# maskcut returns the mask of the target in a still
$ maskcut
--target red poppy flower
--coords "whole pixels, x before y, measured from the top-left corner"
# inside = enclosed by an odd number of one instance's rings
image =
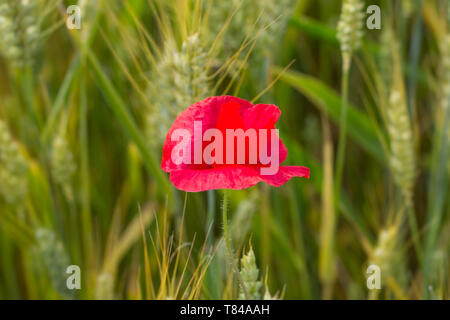
[[[287,150],[278,135],[275,125],[281,113],[278,107],[274,105],[259,104],[254,105],[245,100],[231,96],[219,96],[207,98],[190,106],[178,116],[169,131],[163,148],[162,169],[170,174],[170,179],[176,188],[190,192],[196,192],[214,189],[242,189],[250,187],[262,181],[277,187],[285,183],[294,176],[309,178],[309,168],[297,166],[278,166],[287,158]]]

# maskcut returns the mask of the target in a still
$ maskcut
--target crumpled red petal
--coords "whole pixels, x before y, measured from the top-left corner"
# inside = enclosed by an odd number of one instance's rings
[[[207,129],[216,127],[221,107],[224,104],[231,101],[235,101],[239,103],[241,113],[245,112],[246,109],[253,108],[252,104],[246,100],[231,96],[218,96],[216,97],[210,97],[195,103],[182,112],[175,120],[167,135],[163,148],[163,155],[161,167],[165,172],[169,172],[175,170],[186,167],[185,165],[175,165],[171,160],[171,153],[177,142],[175,141],[172,142],[170,138],[174,130],[179,129],[187,129],[193,138],[193,127],[194,121],[202,121],[202,130],[204,133]]]
[[[267,183],[273,186],[278,187],[282,185],[292,178],[295,177],[304,177],[309,179],[310,175],[310,171],[309,168],[300,166],[280,166],[277,174],[273,175],[261,175],[262,179]]]
[[[276,105],[257,104],[253,108],[249,108],[242,111],[242,115],[246,128],[265,129],[274,129],[275,125],[279,118],[281,114],[280,109]],[[280,138],[279,143],[279,162],[280,164],[286,160],[288,151]]]
[[[220,96],[207,98],[190,106],[178,116],[167,134],[164,146],[161,167],[164,171],[170,173],[170,179],[176,188],[190,192],[196,192],[215,189],[244,189],[263,181],[273,186],[280,186],[293,177],[302,177],[309,178],[309,169],[305,167],[291,166],[280,166],[278,173],[271,175],[261,175],[259,167],[252,165],[228,165],[212,167],[204,165],[182,164],[177,165],[171,161],[171,150],[177,145],[177,141],[172,142],[170,138],[175,129],[187,129],[191,135],[191,146],[193,142],[193,127],[194,121],[202,121],[202,134],[208,129],[220,126],[226,128],[241,127],[259,129],[274,129],[282,111],[275,105],[258,104],[254,105],[243,99],[231,96]],[[279,165],[287,158],[287,148],[279,138]],[[229,108],[229,112],[222,107]],[[232,121],[237,118],[235,122]]]
[[[244,189],[253,186],[262,180],[258,172],[253,168],[240,165],[241,166],[226,167],[210,169],[198,170],[187,169],[183,170],[173,171],[170,174],[170,179],[176,188],[188,192],[197,192],[216,189]]]
[[[189,169],[174,171],[170,172],[170,179],[176,188],[188,192],[197,192],[218,189],[233,189],[237,190],[251,187],[262,181],[276,187],[281,186],[293,177],[302,177],[309,178],[310,172],[309,168],[298,166],[281,166],[277,174],[273,175],[260,175],[259,171],[253,168],[240,165],[240,166],[200,170],[195,170]]]

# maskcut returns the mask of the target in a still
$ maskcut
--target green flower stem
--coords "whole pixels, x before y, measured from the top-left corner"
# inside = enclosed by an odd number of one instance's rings
[[[225,244],[227,253],[227,259],[230,264],[235,272],[239,282],[242,287],[246,299],[250,299],[244,282],[242,279],[234,257],[231,239],[229,235],[228,222],[228,217],[227,213],[228,209],[228,191],[224,189],[224,194],[222,212],[223,225],[224,235]]]
[[[205,231],[207,235],[210,229],[210,228],[214,221],[215,217],[215,191],[213,190],[208,190],[207,193],[207,219],[206,229]],[[211,236],[208,236],[207,241],[208,245],[212,245],[212,240],[213,240]]]

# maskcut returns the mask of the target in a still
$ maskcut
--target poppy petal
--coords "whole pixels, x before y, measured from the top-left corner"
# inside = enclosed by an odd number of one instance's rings
[[[178,129],[187,129],[193,138],[193,127],[194,121],[202,121],[202,134],[208,129],[216,127],[221,109],[224,104],[235,103],[239,103],[239,112],[245,113],[245,110],[253,108],[252,104],[246,100],[231,96],[218,96],[216,97],[210,97],[195,103],[179,114],[167,134],[163,148],[163,155],[161,165],[162,170],[166,172],[170,172],[174,170],[178,170],[187,167],[184,165],[176,165],[171,160],[171,153],[173,148],[177,145],[178,141],[171,141],[171,137],[173,132]]]
[[[276,123],[280,116],[281,112],[277,106],[261,104],[254,105],[247,101],[236,97],[228,96],[220,96],[207,98],[190,106],[178,116],[167,134],[163,149],[163,155],[161,166],[163,170],[170,173],[170,179],[176,188],[190,192],[196,192],[215,189],[242,189],[250,187],[261,181],[265,181],[273,186],[280,186],[295,176],[309,178],[309,169],[304,167],[288,166],[279,167],[278,173],[271,175],[260,175],[262,168],[268,165],[244,165],[236,164],[212,165],[195,161],[191,163],[192,159],[199,159],[194,157],[194,150],[199,151],[198,139],[202,139],[205,131],[212,128],[219,129],[221,133],[228,129],[267,129],[267,133],[274,128]],[[279,165],[287,158],[287,149],[279,137]],[[172,161],[172,150],[177,154],[182,150],[184,159],[191,159],[182,163]],[[266,150],[261,152],[258,141],[258,154],[267,156],[267,150],[271,150],[271,137],[268,136]],[[201,136],[193,133],[196,121],[201,122]],[[204,145],[200,144],[203,153]],[[178,129],[185,130],[174,133]],[[180,140],[187,138],[191,141]],[[179,140],[172,141],[172,137]]]
[[[246,128],[253,128],[257,129],[261,128],[265,128],[269,129],[274,128],[275,124],[279,118],[281,114],[280,109],[276,105],[258,104],[253,107],[246,109],[242,111],[242,116]]]
[[[246,128],[263,129],[274,129],[275,125],[279,118],[281,114],[280,109],[276,105],[260,104],[256,104],[253,108],[249,108],[242,111],[242,116]],[[283,163],[287,157],[287,149],[281,139],[279,141],[279,164]]]
[[[197,192],[216,189],[244,189],[253,186],[262,180],[259,174],[259,172],[252,168],[244,166],[234,166],[232,167],[226,167],[211,169],[199,170],[191,169],[172,171],[170,174],[170,179],[176,188],[188,192]]]
[[[282,185],[292,178],[295,177],[304,177],[309,179],[310,175],[310,171],[309,168],[300,166],[280,166],[277,174],[273,175],[261,175],[261,177],[264,181],[273,186],[278,187]]]

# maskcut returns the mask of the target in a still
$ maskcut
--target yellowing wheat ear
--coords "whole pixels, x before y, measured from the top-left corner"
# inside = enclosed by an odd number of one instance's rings
[[[396,183],[402,192],[405,199],[409,204],[412,200],[412,194],[415,177],[415,162],[413,140],[413,136],[407,107],[406,98],[403,91],[395,86],[391,91],[389,101],[389,106],[387,111],[388,119],[388,130],[389,134],[391,151],[390,158],[390,163],[394,177]]]
[[[392,41],[390,46],[391,56],[390,62],[392,78],[389,90],[388,100],[386,113],[387,115],[387,127],[390,145],[390,153],[389,158],[391,170],[393,174],[395,183],[401,192],[408,206],[411,204],[414,184],[416,173],[416,167],[414,151],[414,139],[406,96],[398,44],[396,38],[391,36]]]

